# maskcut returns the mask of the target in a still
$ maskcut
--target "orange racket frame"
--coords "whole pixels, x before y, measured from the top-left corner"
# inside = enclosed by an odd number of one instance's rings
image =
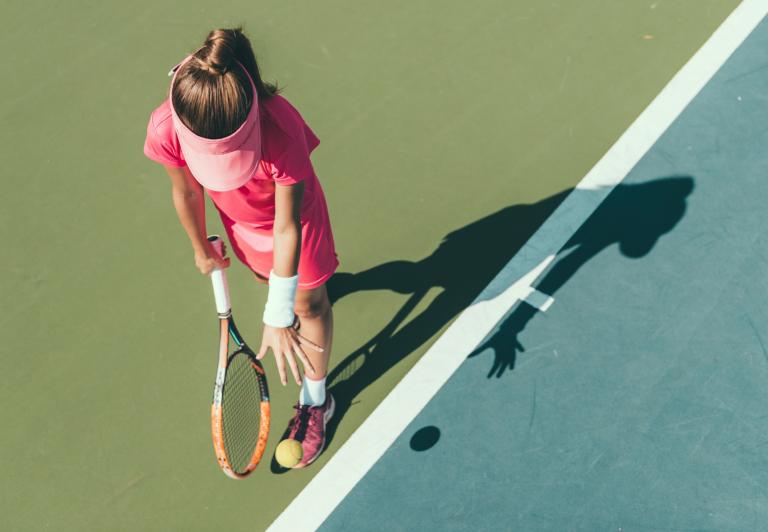
[[[218,365],[211,409],[211,430],[214,449],[219,466],[227,476],[236,479],[243,479],[255,469],[262,457],[267,444],[270,422],[270,404],[266,376],[263,366],[256,358],[254,353],[246,344],[236,327],[232,315],[227,279],[225,271],[217,268],[211,273],[211,277],[220,325]],[[222,402],[227,367],[232,355],[240,353],[247,355],[256,374],[261,397],[260,405],[259,432],[255,446],[249,462],[241,472],[234,470],[227,455],[224,438],[224,432]],[[212,234],[208,239],[218,253],[222,255],[223,246],[221,238]],[[231,356],[229,353],[230,338],[239,347]]]
[[[266,448],[270,424],[270,405],[265,373],[263,367],[243,341],[239,334],[231,317],[220,319],[220,332],[219,363],[211,412],[211,425],[213,445],[219,466],[227,476],[236,479],[243,479],[254,470],[261,459]],[[253,452],[248,464],[242,472],[236,472],[232,467],[228,458],[224,442],[222,407],[223,388],[228,360],[228,345],[230,336],[238,345],[251,358],[250,362],[257,374],[262,396],[260,404],[260,422],[258,438]]]

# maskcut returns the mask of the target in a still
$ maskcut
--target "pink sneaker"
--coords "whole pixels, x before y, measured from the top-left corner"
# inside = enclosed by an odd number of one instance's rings
[[[301,442],[303,450],[303,459],[293,468],[302,468],[312,463],[321,453],[324,448],[325,440],[326,425],[332,417],[335,409],[335,403],[331,394],[327,393],[326,402],[321,406],[295,405],[296,414],[289,424],[289,432],[287,438],[294,439]]]

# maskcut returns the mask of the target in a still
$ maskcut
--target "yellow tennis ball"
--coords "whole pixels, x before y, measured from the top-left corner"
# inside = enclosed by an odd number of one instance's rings
[[[303,456],[303,451],[301,443],[293,439],[285,439],[279,443],[276,450],[275,457],[278,463],[285,468],[293,468],[300,462]]]

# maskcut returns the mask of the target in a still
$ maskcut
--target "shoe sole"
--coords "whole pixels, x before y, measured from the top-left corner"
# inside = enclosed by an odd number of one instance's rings
[[[330,395],[331,403],[329,408],[324,414],[324,435],[323,440],[321,446],[319,450],[311,460],[306,463],[302,464],[298,464],[291,469],[300,469],[305,467],[309,465],[315,461],[322,453],[324,449],[326,443],[325,432],[328,422],[333,416],[335,409],[335,401],[332,395]]]

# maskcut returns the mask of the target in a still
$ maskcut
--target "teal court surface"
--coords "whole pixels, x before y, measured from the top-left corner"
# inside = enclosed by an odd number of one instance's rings
[[[272,525],[271,530],[595,530],[768,530],[768,207],[768,23],[763,2],[746,2],[739,7],[555,212],[491,284],[462,315]],[[466,241],[492,230],[502,243],[505,226],[516,219],[509,209],[493,214],[454,237]]]

